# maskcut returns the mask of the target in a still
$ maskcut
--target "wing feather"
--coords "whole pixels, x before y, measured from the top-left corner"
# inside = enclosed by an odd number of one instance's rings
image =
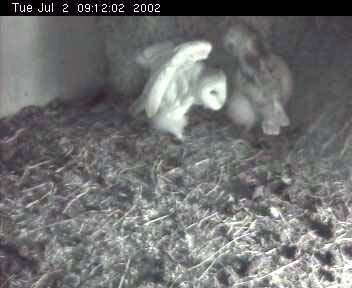
[[[178,69],[184,65],[191,65],[199,61],[207,59],[212,49],[212,45],[206,41],[191,41],[178,45],[173,51],[172,57],[162,65],[159,69],[154,72],[148,81],[143,92],[143,94],[146,100],[145,107],[146,113],[149,118],[153,117],[158,111],[168,88],[172,80],[174,79]]]
[[[135,59],[136,63],[140,65],[144,68],[154,70],[152,69],[164,61],[166,61],[164,59],[171,56],[174,49],[176,45],[173,41],[165,41],[167,42],[163,42],[155,44],[146,48],[142,51],[138,52]]]

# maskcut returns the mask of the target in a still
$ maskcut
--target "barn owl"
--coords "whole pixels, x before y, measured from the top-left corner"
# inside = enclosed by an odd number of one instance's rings
[[[224,45],[227,50],[237,61],[238,67],[233,80],[233,90],[227,106],[227,113],[230,118],[237,125],[245,127],[248,132],[255,124],[260,123],[263,133],[269,135],[279,135],[282,127],[286,127],[290,125],[290,120],[285,110],[285,108],[292,94],[293,86],[293,81],[291,72],[283,58],[271,52],[269,46],[260,36],[258,32],[244,23],[239,23],[229,29],[224,38]]]
[[[193,105],[199,105],[214,110],[220,110],[226,102],[227,86],[225,73],[221,70],[207,67],[203,61],[207,59],[212,49],[212,45],[206,41],[191,41],[177,45],[170,42],[165,42],[153,45],[147,48],[138,55],[136,61],[143,67],[149,70],[151,75],[140,97],[134,102],[130,108],[130,112],[135,116],[145,110],[147,116],[151,121],[153,127],[159,130],[173,134],[180,140],[184,140],[183,132],[187,122],[187,118],[186,114]]]

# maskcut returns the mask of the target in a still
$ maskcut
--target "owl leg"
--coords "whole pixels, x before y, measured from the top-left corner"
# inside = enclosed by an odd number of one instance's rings
[[[184,139],[183,133],[184,129],[184,128],[187,124],[187,118],[184,114],[180,114],[176,113],[173,111],[172,113],[168,112],[169,113],[160,113],[155,116],[152,120],[153,126],[158,130],[170,133],[174,135],[178,140],[183,141]]]
[[[184,129],[187,125],[188,124],[188,120],[186,116],[183,113],[182,117],[181,114],[174,118],[175,124],[172,128],[171,131],[176,137],[179,140],[183,142],[184,140]]]
[[[177,132],[174,134],[177,139],[182,142],[184,142],[183,128],[182,131]]]
[[[193,99],[192,97],[188,97],[182,102],[180,104],[173,112],[174,118],[177,123],[178,123],[175,127],[175,135],[178,139],[179,140],[183,142],[184,140],[183,132],[188,123],[188,119],[186,115],[186,114],[190,109],[194,103]]]

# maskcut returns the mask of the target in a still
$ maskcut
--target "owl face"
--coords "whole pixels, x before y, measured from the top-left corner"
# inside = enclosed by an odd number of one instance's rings
[[[263,75],[265,78],[265,74],[270,74],[269,68],[267,63],[270,56],[270,47],[262,37],[259,32],[252,27],[244,23],[238,23],[229,29],[224,38],[224,47],[237,61],[240,70],[247,79],[258,84],[262,81]]]
[[[248,42],[252,39],[256,37],[256,33],[250,26],[240,22],[236,24],[229,28],[224,37],[223,41],[225,49],[234,56],[237,57],[242,51],[247,50]]]
[[[199,92],[200,102],[204,107],[209,108],[213,110],[217,110],[221,109],[224,105],[226,101],[227,95],[227,84],[226,77],[224,72],[220,70],[214,70],[204,76],[200,81]]]

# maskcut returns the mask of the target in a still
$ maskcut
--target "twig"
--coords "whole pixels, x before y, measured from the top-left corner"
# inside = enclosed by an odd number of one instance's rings
[[[222,251],[227,248],[232,244],[238,240],[245,237],[250,235],[254,233],[252,232],[250,232],[237,237],[237,238],[232,239],[232,240],[219,249],[210,256],[198,264],[190,268],[189,271],[191,271],[197,268],[210,261],[215,257]]]
[[[124,274],[123,274],[119,284],[118,288],[122,288],[124,282],[128,271],[130,266],[131,259],[130,256],[126,264]]]
[[[35,232],[45,229],[49,228],[63,224],[65,224],[75,220],[75,218],[70,218],[72,219],[67,219],[53,223],[45,226],[30,230],[26,231],[26,235],[28,235]]]
[[[294,146],[295,146],[293,150],[296,150],[297,147],[306,141],[307,137],[311,134],[318,128],[320,124],[326,116],[326,113],[322,113],[311,125],[310,124],[307,130],[296,142]]]
[[[22,190],[22,193],[25,194],[36,189],[44,187],[49,183],[44,183],[28,188]],[[49,182],[53,188],[54,184],[51,182]]]
[[[225,251],[219,255],[218,256],[219,252],[220,252],[225,249],[233,243],[240,239],[249,235],[253,234],[252,232],[240,236],[232,240],[225,245],[219,249],[209,257],[198,264],[186,270],[189,272],[192,271],[206,263],[210,261],[211,261],[215,256],[216,258],[207,268],[202,274],[199,278],[200,280],[205,274],[212,266],[220,256],[225,254],[228,251]],[[179,275],[173,282],[169,287],[169,288],[173,288],[176,284],[179,279],[182,278],[183,275]]]
[[[28,169],[33,169],[37,168],[41,166],[49,163],[53,161],[51,160],[47,160],[40,162],[36,164],[29,166],[28,165]]]
[[[61,270],[49,271],[47,272],[42,275],[31,287],[34,288],[43,288],[48,286],[50,280],[59,276],[63,271],[63,270],[59,269]]]
[[[345,130],[351,125],[351,122],[347,122],[340,130],[333,134],[323,146],[321,150],[321,153],[324,153],[327,148],[336,141],[338,137],[342,135]]]
[[[340,153],[339,158],[342,159],[346,152],[348,148],[349,148],[352,141],[352,136],[350,135],[346,140],[342,149]]]
[[[36,204],[40,202],[47,197],[52,193],[52,189],[49,189],[51,190],[44,195],[38,199],[30,203],[25,206],[26,208],[30,208]],[[52,186],[54,185],[51,182]]]
[[[221,253],[215,257],[215,258],[212,262],[205,270],[198,279],[198,281],[202,279],[207,273],[214,265],[218,260],[219,258],[227,253],[227,251],[223,251],[225,252]]]
[[[166,218],[172,215],[172,213],[170,214],[166,214],[168,215],[161,216],[157,218],[150,220],[143,224],[143,225],[147,225],[157,222]]]
[[[26,130],[24,128],[20,128],[22,129],[17,130],[13,136],[3,139],[5,140],[0,140],[0,143],[4,144],[8,144],[13,141],[17,139],[15,138],[19,138],[17,137],[24,131]]]
[[[186,231],[195,226],[198,225],[200,226],[203,221],[204,223],[204,221],[209,219],[217,215],[218,213],[219,212],[215,212],[211,214],[204,217],[197,222],[195,222],[191,224],[185,228],[184,227],[184,231]]]
[[[79,194],[70,201],[67,205],[63,211],[64,215],[67,211],[67,210],[71,207],[73,203],[82,197],[87,194],[91,191],[90,189],[86,189],[88,190]]]
[[[265,152],[263,151],[265,150],[261,150],[259,151],[253,155],[239,161],[239,163],[233,168],[237,168],[236,169],[240,167],[246,163],[256,158]]]
[[[210,195],[217,190],[220,185],[220,184],[223,179],[222,180],[223,174],[223,170],[224,169],[220,168],[220,176],[219,174],[218,179],[215,184],[214,187],[207,192],[206,193],[205,195],[208,196]]]
[[[40,162],[36,164],[28,166],[26,166],[19,182],[20,184],[21,186],[22,184],[23,183],[25,179],[28,175],[31,170],[39,167],[49,163],[52,161],[50,160],[47,160]]]

